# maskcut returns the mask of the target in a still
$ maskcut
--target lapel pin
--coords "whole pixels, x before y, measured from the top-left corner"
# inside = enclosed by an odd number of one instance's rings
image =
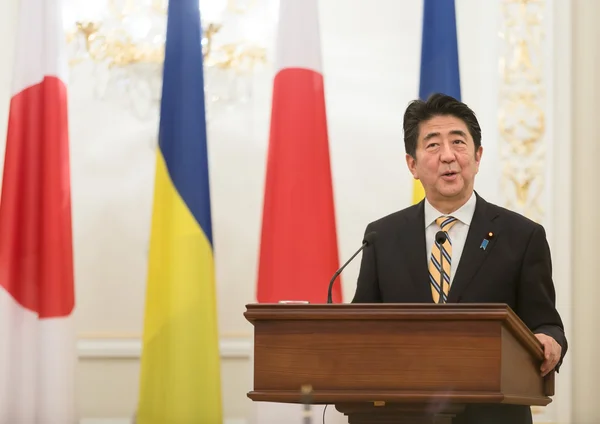
[[[494,234],[491,232],[489,232],[482,242],[479,249],[486,250],[487,247],[490,239],[492,238]]]

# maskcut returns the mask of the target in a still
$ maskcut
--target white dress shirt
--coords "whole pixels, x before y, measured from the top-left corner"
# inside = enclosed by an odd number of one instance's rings
[[[463,206],[456,211],[450,214],[444,214],[437,211],[425,198],[424,209],[426,233],[427,260],[428,266],[431,259],[431,253],[436,233],[441,229],[435,222],[438,217],[443,216],[452,216],[458,220],[447,233],[452,242],[452,257],[450,275],[450,285],[451,285],[458,266],[475,209],[476,205],[476,196],[474,192],[469,199]]]

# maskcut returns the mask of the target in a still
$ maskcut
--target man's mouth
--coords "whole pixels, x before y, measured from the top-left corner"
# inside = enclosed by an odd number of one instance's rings
[[[453,182],[457,180],[458,178],[458,172],[454,171],[447,171],[443,173],[441,177],[442,179],[443,180],[447,182]]]

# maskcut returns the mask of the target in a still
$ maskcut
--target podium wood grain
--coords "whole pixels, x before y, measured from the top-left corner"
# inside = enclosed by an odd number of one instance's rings
[[[339,411],[347,415],[351,424],[402,422],[450,423],[453,416],[470,403],[504,403],[530,405],[548,405],[554,392],[554,374],[542,378],[539,371],[543,356],[541,344],[507,305],[499,304],[319,304],[307,305],[285,304],[249,304],[244,317],[254,325],[254,388],[248,395],[253,401],[301,403],[301,386],[310,384],[313,389],[311,396],[313,404],[334,404]]]

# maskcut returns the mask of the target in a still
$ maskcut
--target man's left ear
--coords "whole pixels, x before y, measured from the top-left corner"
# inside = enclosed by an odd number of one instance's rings
[[[477,166],[479,166],[483,152],[483,147],[481,146],[480,145],[475,154],[475,158],[476,160]]]

